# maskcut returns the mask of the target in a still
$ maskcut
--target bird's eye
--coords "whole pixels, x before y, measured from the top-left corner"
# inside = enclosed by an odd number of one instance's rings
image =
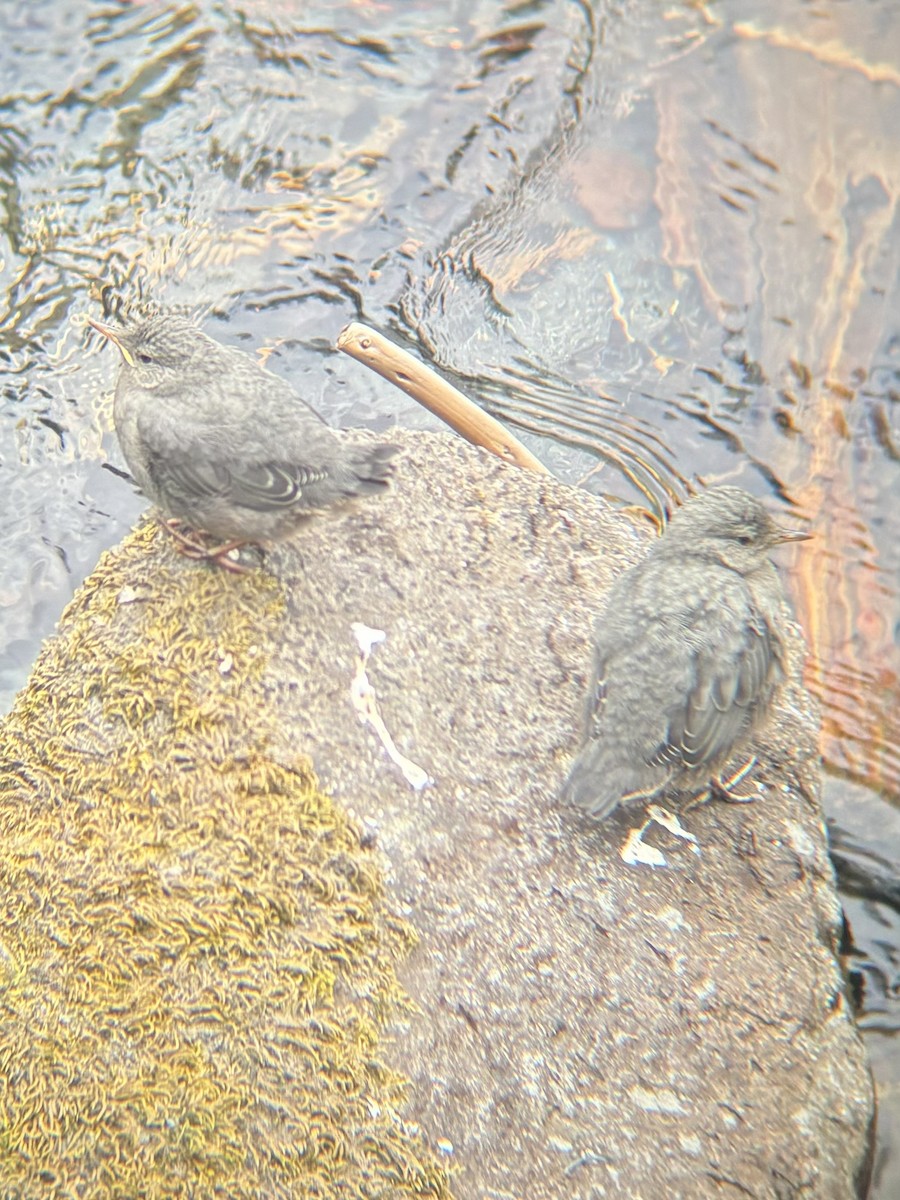
[[[753,539],[750,534],[741,534],[737,539],[740,544],[744,546],[748,546],[752,543]]]
[[[152,360],[151,356],[143,352],[139,352],[136,356],[139,362],[143,364],[151,364]]]

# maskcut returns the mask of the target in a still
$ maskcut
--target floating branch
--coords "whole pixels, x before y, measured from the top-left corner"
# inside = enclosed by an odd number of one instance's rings
[[[430,368],[380,334],[361,323],[353,322],[343,329],[337,340],[338,349],[356,359],[392,383],[436,415],[473,444],[483,447],[504,460],[543,474],[550,474],[549,470],[501,424]]]

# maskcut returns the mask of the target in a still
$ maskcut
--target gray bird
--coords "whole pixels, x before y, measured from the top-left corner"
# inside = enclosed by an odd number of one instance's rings
[[[781,632],[783,592],[768,553],[779,543],[806,539],[810,534],[779,528],[756,498],[733,486],[706,490],[679,509],[644,559],[621,575],[608,594],[605,612],[597,621],[582,744],[563,788],[563,799],[600,820],[622,803],[648,800],[665,791],[695,794],[711,784],[723,786],[719,774],[765,720],[784,670],[784,643]]]
[[[266,370],[244,352],[221,345],[180,315],[160,315],[123,330],[89,319],[89,324],[115,345],[123,356],[114,399],[114,422],[124,456],[139,488],[170,519],[170,527],[183,523],[226,544],[209,551],[195,537],[180,535],[188,554],[214,558],[228,567],[225,552],[243,544],[268,542],[290,536],[310,514],[358,496],[385,490],[396,446],[352,446],[341,440],[287,382]]]

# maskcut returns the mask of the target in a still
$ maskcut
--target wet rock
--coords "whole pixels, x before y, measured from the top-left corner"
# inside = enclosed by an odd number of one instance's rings
[[[77,887],[82,903],[92,904],[91,874],[83,869],[98,753],[104,762],[126,762],[116,787],[133,780],[128,806],[148,815],[140,852],[102,872],[107,899],[116,880],[115,906],[136,913],[146,882],[178,873],[178,904],[197,915],[195,888],[229,880],[232,913],[256,912],[258,924],[226,920],[218,986],[238,998],[234,1012],[208,1004],[201,1044],[211,1056],[221,1040],[254,1120],[228,1126],[240,1142],[274,1121],[309,1128],[300,1097],[326,1058],[322,1027],[341,1049],[342,1078],[354,1082],[344,1115],[335,1100],[331,1117],[347,1150],[350,1195],[364,1191],[379,1162],[393,1162],[396,1175],[378,1177],[387,1194],[441,1194],[441,1162],[457,1197],[862,1196],[874,1100],[837,955],[839,912],[816,791],[819,777],[813,709],[799,682],[802,640],[792,636],[793,675],[763,741],[757,775],[765,794],[752,805],[709,804],[681,818],[697,846],[661,830],[648,834],[666,867],[628,866],[619,854],[636,812],[595,825],[558,805],[557,794],[577,738],[592,616],[615,574],[640,555],[651,532],[588,496],[494,460],[444,435],[406,434],[393,493],[321,522],[268,554],[263,571],[232,577],[176,558],[164,535],[149,526],[105,558],[47,646],[30,686],[4,725],[3,822],[22,842],[29,821],[18,812],[56,812],[56,888]],[[302,1105],[278,1114],[254,1101],[254,1055],[239,1047],[255,1046],[249,1031],[224,1037],[222,1022],[291,1024],[266,1069],[306,1081],[290,1102]],[[127,959],[145,989],[174,969],[199,988],[191,939],[141,963]],[[323,941],[316,978],[332,985],[284,990],[286,963],[303,961],[299,949]],[[308,753],[328,797],[300,803],[286,780]],[[11,924],[1,929],[12,962],[46,972],[58,960],[35,942],[10,947]],[[257,955],[273,990],[268,1009],[242,1008],[241,981],[254,977]],[[277,838],[277,804],[242,827],[240,796],[282,795],[286,827]],[[189,867],[201,834],[228,849],[203,872]],[[276,933],[258,915],[258,878],[278,892]],[[275,1158],[265,1160],[267,1195],[294,1195]],[[53,914],[17,901],[18,920],[53,927]],[[383,631],[362,668],[362,629]],[[55,1004],[71,1005],[72,978],[64,972]],[[240,856],[241,885],[233,880],[229,858]],[[342,818],[346,809],[361,832],[360,842]],[[0,1045],[10,1046],[11,1024],[0,1027]],[[322,835],[341,843],[323,857]]]

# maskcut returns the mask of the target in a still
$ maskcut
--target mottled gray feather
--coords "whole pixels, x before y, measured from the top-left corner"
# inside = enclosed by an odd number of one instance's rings
[[[767,553],[783,536],[758,501],[737,488],[713,489],[685,505],[643,561],[622,575],[610,591],[604,612],[595,625],[593,658],[584,716],[582,743],[563,788],[563,799],[601,818],[622,802],[651,797],[665,790],[696,791],[707,785],[747,743],[768,712],[782,673],[783,645],[778,629],[783,595]]]

